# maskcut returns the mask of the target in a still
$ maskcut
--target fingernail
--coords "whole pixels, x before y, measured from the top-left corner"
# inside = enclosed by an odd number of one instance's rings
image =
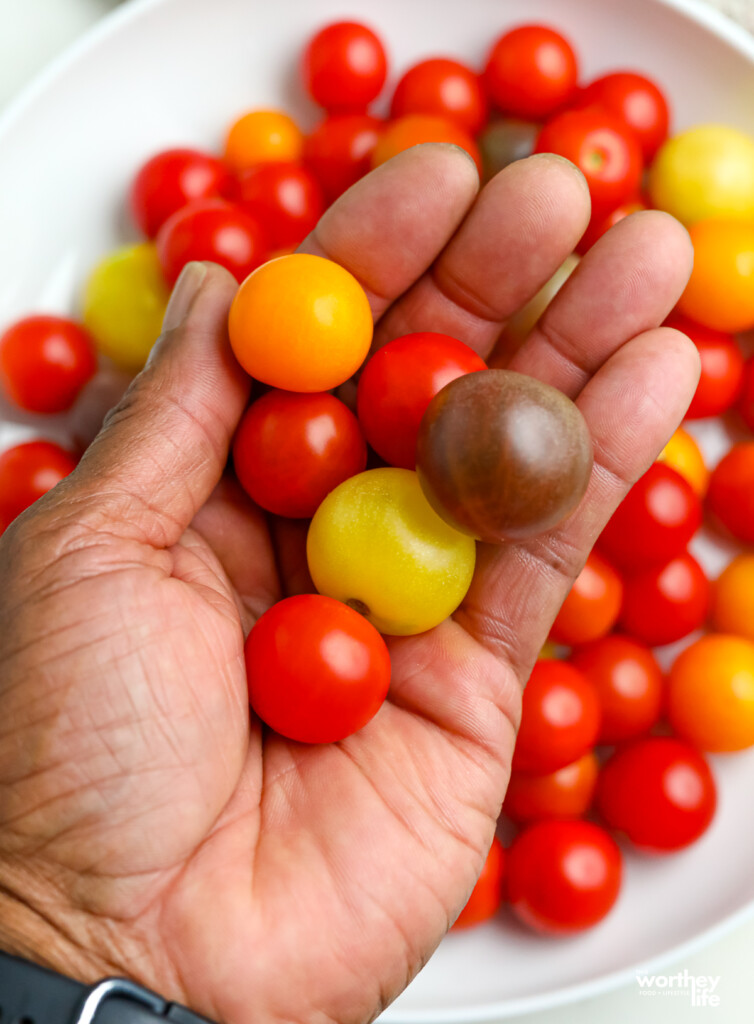
[[[180,326],[187,317],[194,299],[207,273],[207,268],[202,262],[189,262],[183,269],[177,281],[168,304],[163,321],[163,332],[170,331]]]

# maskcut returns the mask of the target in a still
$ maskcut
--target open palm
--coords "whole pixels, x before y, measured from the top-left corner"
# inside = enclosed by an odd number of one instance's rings
[[[558,158],[536,157],[512,166],[479,193],[473,164],[452,146],[424,146],[398,157],[355,187],[328,212],[304,248],[343,263],[366,287],[377,323],[376,345],[413,330],[440,330],[460,338],[488,357],[553,384],[577,400],[593,434],[596,469],[579,511],[557,530],[528,543],[480,548],[473,588],[452,620],[423,635],[390,641],[393,677],[388,701],[368,727],[341,743],[316,748],[288,742],[249,721],[242,638],[262,611],[285,594],[309,589],[299,524],[269,523],[223,474],[229,443],[249,395],[249,382],[230,354],[224,322],[236,285],[220,268],[208,267],[194,297],[176,296],[156,352],[72,475],[5,532],[0,550],[0,945],[85,979],[124,973],[210,1017],[227,1023],[367,1021],[402,990],[431,953],[466,900],[490,843],[506,787],[523,684],[560,604],[602,526],[632,481],[644,471],[681,418],[699,373],[693,347],[681,334],[657,327],[675,303],[690,270],[690,245],[683,229],[660,213],[629,218],[594,247],[518,353],[499,351],[501,324],[539,288],[572,249],[589,219],[589,198],[578,172]]]

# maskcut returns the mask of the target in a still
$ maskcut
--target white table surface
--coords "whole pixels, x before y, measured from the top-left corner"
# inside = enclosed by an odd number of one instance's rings
[[[714,1008],[692,1007],[686,996],[645,998],[641,996],[636,983],[592,999],[553,1010],[507,1019],[510,1024],[635,1024],[686,1024],[690,1022],[728,1024],[752,1024],[754,1020],[754,920],[750,920],[695,954],[685,957],[662,969],[667,975],[688,970],[689,975],[719,977],[720,1005]],[[0,0],[0,110],[43,67],[90,26],[125,0]],[[754,30],[754,0],[715,0],[716,4]],[[349,4],[344,0],[344,15]]]

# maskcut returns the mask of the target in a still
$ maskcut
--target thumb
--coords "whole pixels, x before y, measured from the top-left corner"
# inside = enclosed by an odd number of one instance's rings
[[[162,548],[176,543],[221,478],[227,458],[230,442],[249,396],[250,380],[235,360],[228,338],[227,317],[237,286],[231,275],[219,266],[194,262],[185,267],[175,287],[164,318],[163,333],[154,346],[146,367],[134,380],[117,406],[107,415],[102,428],[65,484],[66,499],[81,502],[95,515],[95,524]]]

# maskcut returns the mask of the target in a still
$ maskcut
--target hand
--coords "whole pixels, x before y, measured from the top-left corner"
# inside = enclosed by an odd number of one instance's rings
[[[623,222],[593,248],[509,365],[555,385],[577,400],[593,434],[596,468],[578,513],[549,534],[523,543],[481,548],[475,581],[457,615],[429,633],[390,641],[394,677],[388,702],[364,731],[332,746],[308,747],[283,740],[249,719],[243,658],[243,636],[270,603],[307,585],[298,524],[273,527],[223,475],[230,440],[249,396],[249,382],[229,352],[225,323],[235,284],[220,268],[192,265],[171,301],[163,339],[74,472],[7,530],[0,547],[0,946],[89,981],[122,973],[227,1024],[368,1021],[393,999],[419,970],[465,903],[488,849],[507,784],[522,687],[559,606],[607,518],[632,482],[647,468],[682,417],[699,376],[696,350],[682,334],[658,327],[678,298],[691,269],[691,247],[683,228],[661,213],[642,213]],[[450,332],[489,357],[506,318],[531,296],[571,251],[590,215],[586,186],[574,168],[558,158],[539,156],[509,167],[480,193],[473,164],[452,146],[425,146],[398,157],[353,188],[326,214],[305,248],[346,265],[366,287],[377,321],[376,344],[419,328]]]

